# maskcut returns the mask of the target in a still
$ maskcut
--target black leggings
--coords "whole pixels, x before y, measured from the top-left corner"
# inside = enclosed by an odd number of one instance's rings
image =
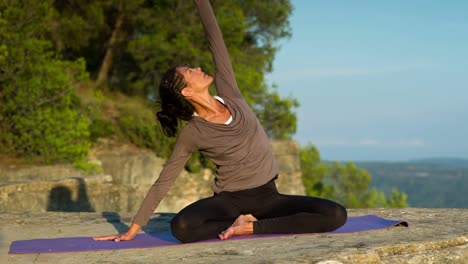
[[[332,231],[340,227],[346,222],[347,216],[346,208],[329,200],[306,196],[286,195],[278,193],[274,180],[266,184],[252,189],[230,192],[222,192],[211,197],[200,200],[188,206],[179,212],[171,222],[171,229],[174,236],[182,242],[192,242],[215,238],[224,230],[231,226],[236,218],[241,214],[251,214],[259,220],[253,223],[254,234],[285,233],[315,233]]]

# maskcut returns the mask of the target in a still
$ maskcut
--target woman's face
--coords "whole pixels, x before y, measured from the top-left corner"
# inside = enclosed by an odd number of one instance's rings
[[[187,85],[187,87],[191,88],[196,92],[207,90],[213,81],[213,77],[210,76],[203,72],[200,67],[195,68],[183,67],[177,67],[177,72],[183,76],[184,80]]]

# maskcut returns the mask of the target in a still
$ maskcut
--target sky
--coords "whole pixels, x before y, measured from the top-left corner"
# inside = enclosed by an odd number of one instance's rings
[[[294,8],[290,21],[293,37],[279,42],[280,48],[276,55],[272,73],[265,77],[269,84],[276,84],[278,92],[284,97],[290,96],[299,100],[300,106],[296,111],[298,118],[297,132],[294,137],[302,147],[311,144],[317,146],[323,160],[358,161],[402,161],[425,158],[468,158],[468,1],[416,0],[358,0],[354,1],[340,0],[291,0]]]

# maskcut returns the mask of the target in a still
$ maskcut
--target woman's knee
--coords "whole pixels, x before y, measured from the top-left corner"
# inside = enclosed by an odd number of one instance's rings
[[[334,210],[334,218],[335,228],[333,229],[337,229],[345,224],[347,220],[347,210],[341,205],[337,203]]]
[[[178,214],[172,220],[170,224],[171,226],[171,231],[174,236],[175,237],[182,242],[186,243],[189,242],[193,242],[191,238],[191,230],[190,223],[188,219],[182,215]]]

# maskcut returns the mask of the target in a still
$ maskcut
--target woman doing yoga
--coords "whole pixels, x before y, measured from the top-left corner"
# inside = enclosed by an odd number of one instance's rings
[[[145,198],[128,231],[121,234],[93,238],[97,240],[109,240],[120,241],[133,239],[142,226],[146,225],[157,206],[184,167],[193,152],[200,151],[216,164],[215,180],[212,186],[214,195],[191,204],[179,212],[171,222],[171,229],[174,236],[182,242],[192,242],[215,238],[225,239],[240,235],[278,233],[312,233],[332,231],[343,225],[347,218],[347,211],[340,205],[332,201],[313,197],[278,194],[275,183],[279,170],[266,133],[238,89],[230,59],[209,0],[194,0],[207,37],[216,69],[214,78],[203,72],[201,68],[179,67],[171,69],[164,75],[159,88],[161,109],[157,116],[167,136],[176,136],[178,119],[188,121],[185,127],[180,131],[171,156]],[[209,95],[209,87],[214,80],[218,96]]]

